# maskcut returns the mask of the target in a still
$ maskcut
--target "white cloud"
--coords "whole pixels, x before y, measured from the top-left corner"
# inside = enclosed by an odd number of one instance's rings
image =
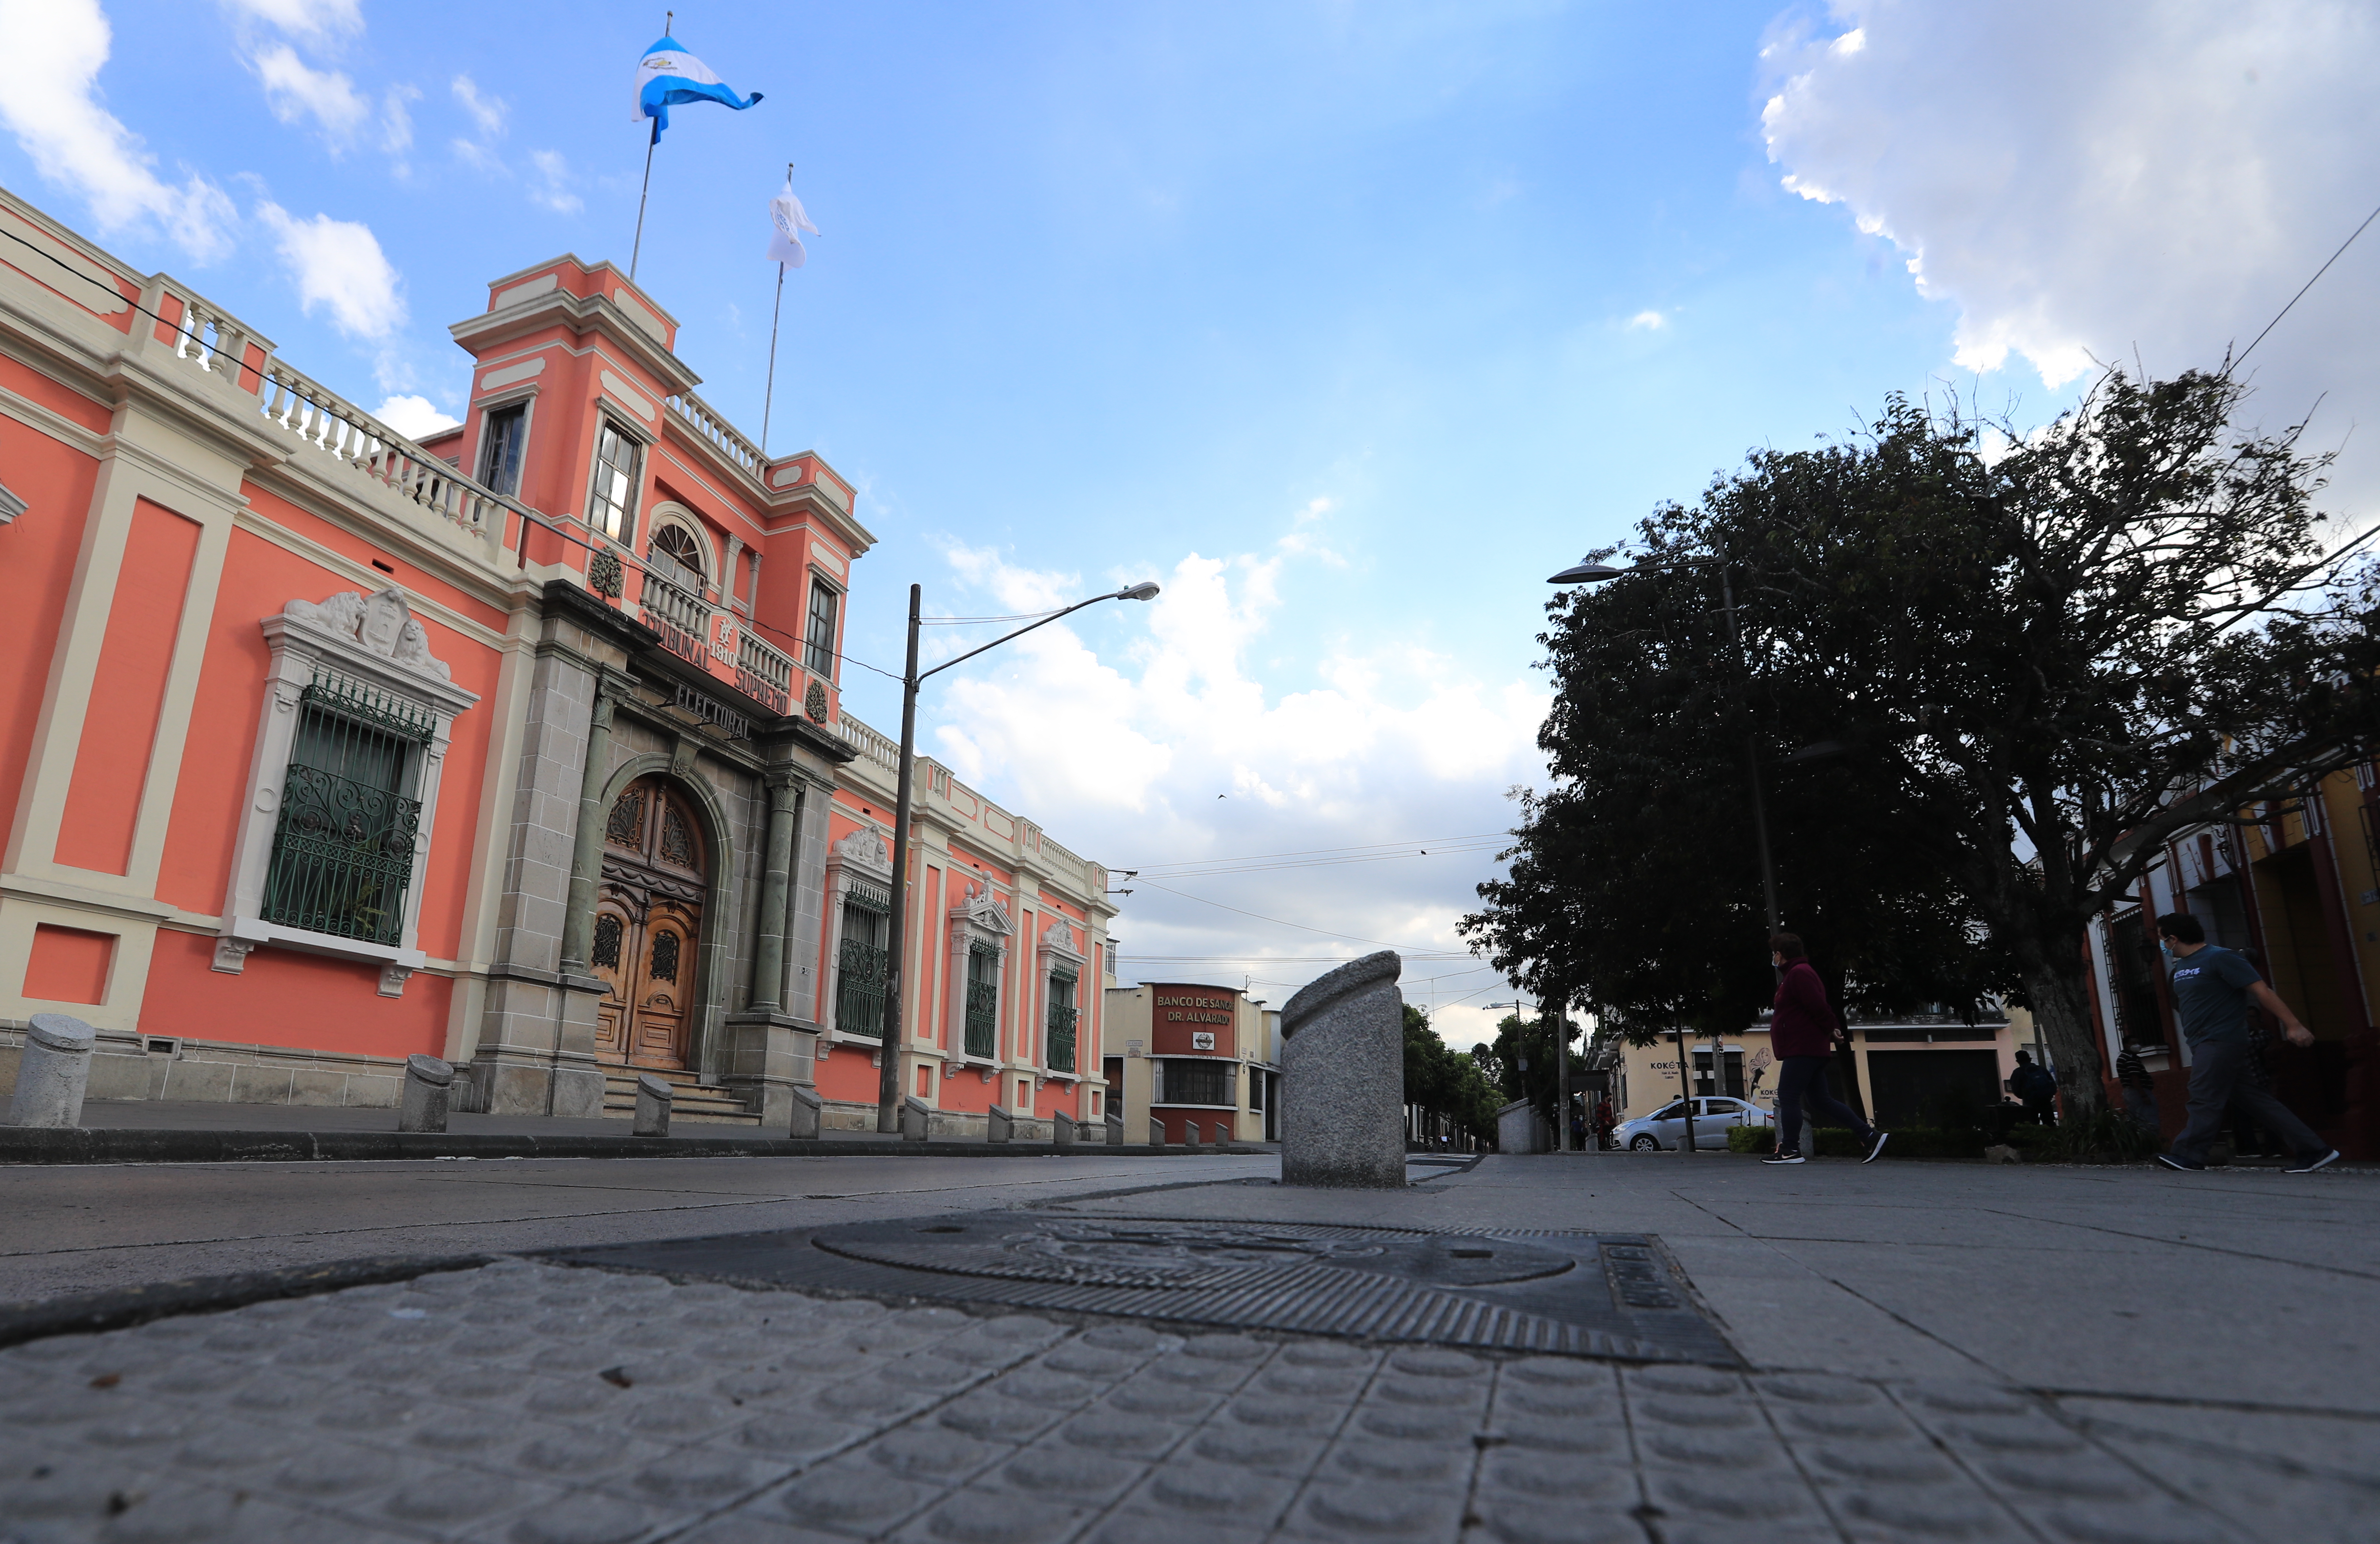
[[[2141,362],[2158,374],[2218,363],[2227,344],[2246,346],[2380,198],[2380,12],[2356,0],[2175,0],[2148,7],[2108,0],[2010,0],[1993,6],[1925,6],[1852,0],[1836,6],[1837,37],[1782,31],[1763,51],[1777,84],[1762,117],[1769,152],[1791,191],[1848,209],[1860,229],[1898,245],[1921,294],[1956,305],[1955,358],[1963,368],[1994,371],[2019,355],[2053,388],[2090,370],[2092,359]],[[2258,349],[2252,362],[2267,423],[2298,418],[2328,392],[2317,432],[2329,444],[2380,405],[2380,241],[2368,235]],[[2367,490],[2380,480],[2360,472],[2348,480]]]
[[[437,407],[427,398],[417,395],[392,395],[374,410],[374,416],[399,433],[418,441],[455,426],[458,420]]]
[[[195,173],[178,188],[161,180],[139,137],[99,104],[97,78],[111,51],[111,29],[96,0],[0,0],[0,30],[17,64],[0,75],[0,120],[5,122],[45,180],[81,192],[103,236],[152,224],[196,261],[208,261],[228,251],[237,212],[220,188]]]
[[[935,756],[1002,805],[1047,824],[1055,840],[1117,868],[1500,831],[1513,819],[1505,788],[1545,776],[1534,739],[1549,700],[1536,681],[1484,682],[1447,655],[1395,634],[1384,641],[1341,639],[1306,664],[1311,685],[1279,693],[1256,675],[1282,670],[1272,624],[1285,602],[1324,602],[1344,583],[1315,566],[1256,553],[1209,557],[1193,552],[1174,563],[1155,602],[1111,604],[1042,628],[941,679],[927,706],[938,723],[924,738]],[[1259,979],[1256,994],[1283,1002],[1287,989],[1328,968],[1313,956],[1354,957],[1379,940],[1415,951],[1463,951],[1454,922],[1477,904],[1472,887],[1493,870],[1490,853],[1421,857],[1418,850],[1391,861],[1167,881],[1115,881],[1137,891],[1119,923],[1128,979]],[[959,584],[987,613],[1032,613],[1149,575],[1119,570],[1093,579],[1017,566],[998,553],[953,544],[944,549]],[[934,629],[944,658],[997,634],[995,627]],[[1471,967],[1415,959],[1407,967],[1416,979]],[[1189,961],[1133,965],[1145,955],[1198,956]],[[1323,930],[1257,921],[1218,906]],[[1321,517],[1330,502],[1318,498],[1300,517]],[[1496,979],[1483,973],[1441,996]],[[1094,636],[1135,640],[1091,646]]]
[[[541,185],[530,188],[528,197],[533,203],[560,213],[576,213],[583,208],[583,199],[569,190],[569,174],[565,159],[560,152],[550,151],[538,151],[531,153],[530,162],[541,179]]]
[[[371,106],[344,72],[315,70],[304,63],[291,46],[282,43],[257,55],[252,63],[265,89],[269,105],[281,122],[293,123],[311,115],[334,148],[345,145],[371,115]]]
[[[468,74],[455,76],[451,84],[452,93],[475,122],[483,136],[493,138],[504,133],[508,115],[508,103],[499,98],[484,95]]]
[[[392,154],[400,154],[411,147],[413,137],[413,128],[408,105],[423,95],[419,88],[409,85],[398,85],[389,89],[384,95],[382,117],[382,147]]]
[[[293,35],[325,40],[359,31],[364,27],[358,0],[225,0],[226,7],[249,18],[263,21]]]
[[[319,214],[309,220],[298,220],[270,201],[258,205],[258,217],[275,233],[279,252],[298,283],[302,310],[311,316],[319,308],[328,311],[334,326],[350,338],[384,339],[405,322],[407,313],[399,278],[368,225]]]
[[[1633,315],[1626,323],[1628,330],[1658,331],[1667,327],[1667,318],[1658,310],[1645,310]]]

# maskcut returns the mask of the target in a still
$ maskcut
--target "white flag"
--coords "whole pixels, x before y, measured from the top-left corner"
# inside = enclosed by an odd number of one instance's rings
[[[789,176],[784,189],[770,201],[769,210],[773,229],[765,258],[800,269],[806,263],[807,252],[796,233],[821,234],[810,222],[800,201],[792,189]]]

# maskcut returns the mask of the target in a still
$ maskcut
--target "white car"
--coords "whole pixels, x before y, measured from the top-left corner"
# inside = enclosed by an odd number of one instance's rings
[[[1725,1097],[1705,1097],[1693,1100],[1695,1147],[1722,1149],[1727,1146],[1727,1128],[1735,1125],[1767,1126],[1774,1123],[1774,1115],[1745,1100]],[[1679,1100],[1652,1113],[1624,1122],[1614,1130],[1614,1141],[1621,1148],[1647,1151],[1682,1149],[1685,1145],[1687,1100]]]

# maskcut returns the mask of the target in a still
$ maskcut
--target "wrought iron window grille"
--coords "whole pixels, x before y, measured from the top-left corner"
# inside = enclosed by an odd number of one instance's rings
[[[417,772],[419,750],[434,736],[435,719],[418,706],[333,671],[320,669],[298,700],[299,721],[281,798],[262,902],[262,918],[305,930],[385,945],[400,944],[419,826],[420,802],[406,795]]]
[[[976,947],[969,952],[965,1015],[965,1053],[971,1058],[990,1060],[995,1056],[998,988],[994,976],[995,957],[990,950]]]

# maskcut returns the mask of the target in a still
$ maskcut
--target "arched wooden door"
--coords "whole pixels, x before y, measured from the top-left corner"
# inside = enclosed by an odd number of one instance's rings
[[[661,1069],[684,1068],[689,1057],[689,1033],[698,999],[698,964],[708,858],[695,807],[660,776],[640,779],[621,793],[608,817],[591,963],[608,988],[599,1011],[596,1049],[600,1061]]]

